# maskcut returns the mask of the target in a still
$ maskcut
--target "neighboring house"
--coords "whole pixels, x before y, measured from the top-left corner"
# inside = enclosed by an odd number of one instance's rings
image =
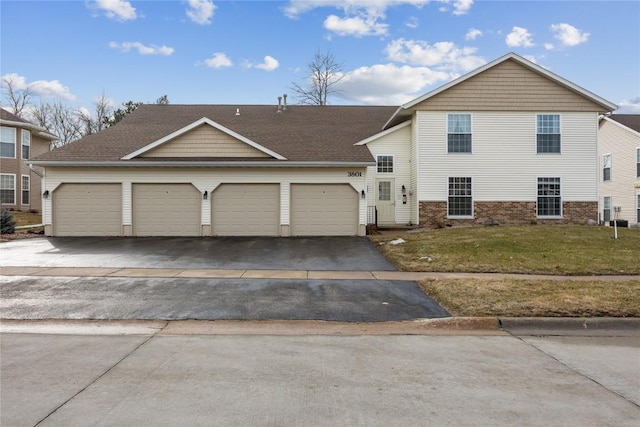
[[[508,54],[401,107],[344,106],[168,105],[143,105],[115,126],[45,154],[32,162],[46,169],[44,218],[46,235],[119,235],[130,236],[181,235],[185,236],[234,235],[300,236],[305,235],[364,235],[367,223],[377,216],[379,226],[413,225],[429,227],[496,222],[507,224],[528,224],[533,222],[584,223],[598,216],[597,144],[598,116],[614,110],[617,106],[514,54]]]
[[[608,116],[602,116],[599,125],[599,157],[600,161],[599,182],[599,209],[600,219],[608,225],[612,219],[624,220],[631,224],[640,224],[640,115],[613,114]],[[617,207],[621,208],[619,212],[615,212]]]
[[[25,211],[34,210],[40,211],[42,206],[41,199],[41,180],[43,172],[42,167],[29,167],[30,159],[38,156],[49,151],[51,142],[59,138],[51,134],[45,129],[35,125],[3,109],[0,109],[0,204],[2,208]]]

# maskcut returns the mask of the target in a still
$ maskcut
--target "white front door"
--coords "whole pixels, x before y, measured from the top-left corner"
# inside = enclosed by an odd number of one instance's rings
[[[394,193],[395,181],[394,179],[376,179],[376,203],[378,218],[378,224],[384,224],[395,223],[395,197]]]

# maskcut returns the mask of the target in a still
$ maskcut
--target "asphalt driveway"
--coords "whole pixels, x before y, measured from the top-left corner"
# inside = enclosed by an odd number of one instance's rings
[[[0,266],[77,267],[138,268],[186,268],[276,270],[381,271],[395,271],[395,267],[384,258],[370,240],[364,237],[292,237],[288,238],[244,237],[189,238],[179,237],[141,238],[57,237],[17,240],[0,244]]]

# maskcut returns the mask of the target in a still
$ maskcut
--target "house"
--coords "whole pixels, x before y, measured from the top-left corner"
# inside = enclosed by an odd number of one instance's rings
[[[142,105],[117,125],[41,156],[32,163],[45,168],[44,219],[46,235],[185,236],[257,235],[280,236],[328,235],[365,235],[367,223],[375,220],[382,226],[412,225],[429,227],[494,222],[525,225],[533,222],[582,223],[598,217],[597,166],[598,115],[613,111],[616,106],[512,52],[400,107],[366,106],[208,105]]]
[[[58,139],[45,129],[35,125],[3,109],[0,109],[0,204],[2,208],[25,211],[34,210],[41,211],[41,179],[43,172],[42,168],[29,166],[29,160],[49,151],[51,142]]]
[[[629,224],[640,224],[640,115],[613,114],[606,116],[601,116],[599,124],[599,145],[598,156],[600,160],[599,183],[599,208],[600,220],[608,224],[615,219],[625,221]],[[619,213],[615,208],[619,206]]]

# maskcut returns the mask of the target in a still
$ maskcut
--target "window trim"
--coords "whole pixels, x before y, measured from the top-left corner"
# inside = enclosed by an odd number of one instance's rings
[[[473,114],[466,112],[448,112],[446,118],[446,143],[445,150],[447,154],[451,154],[456,155],[460,154],[462,155],[469,154],[473,154]],[[449,148],[449,141],[448,141],[450,133],[449,132],[449,121],[451,115],[465,115],[469,116],[469,120],[470,130],[469,134],[471,139],[470,144],[470,151],[450,151]],[[455,134],[458,135],[468,135],[466,134]]]
[[[563,209],[563,178],[560,176],[536,176],[536,218],[543,219],[562,219],[564,214]],[[559,215],[539,215],[538,202],[539,195],[538,194],[539,179],[558,179],[560,188],[559,187],[560,192],[559,196],[560,200],[560,210]]]
[[[0,151],[0,158],[16,159],[17,157],[16,141],[17,139],[17,128],[5,126],[2,126],[3,129],[9,129],[13,131],[13,140],[14,152],[12,157],[2,156],[1,148]],[[9,142],[5,142],[0,140],[0,143],[5,144],[9,144]]]
[[[473,196],[474,192],[474,181],[472,176],[447,176],[447,219],[475,219],[474,213],[475,215],[474,206],[474,200]],[[449,210],[450,202],[450,197],[469,197],[471,200],[471,211],[469,215],[451,215]],[[449,179],[462,178],[470,180],[471,188],[471,194],[468,196],[450,196],[449,194],[450,184]]]
[[[639,147],[637,148],[636,149],[636,178],[640,178],[640,147]]]
[[[610,196],[603,196],[602,215],[602,221],[605,223],[609,221],[611,221],[612,203],[612,197]],[[606,202],[608,198],[609,203],[609,207],[607,209]],[[606,216],[606,212],[608,209],[609,217],[607,220]]]
[[[611,178],[612,168],[612,153],[607,153],[602,155],[602,181],[605,182],[609,182],[613,179]],[[605,166],[605,159],[608,155],[609,159],[609,166],[607,169]],[[608,178],[606,178],[605,174],[605,170],[607,170],[608,168],[609,174]]]
[[[21,197],[20,197],[22,206],[23,205],[30,205],[31,203],[31,183],[30,176],[28,175],[21,175],[21,183],[20,181],[21,187]],[[26,177],[28,185],[26,189],[25,191],[24,184],[24,180]],[[24,193],[26,191],[28,195],[27,197],[27,201],[25,204]]]
[[[30,131],[22,128],[21,133],[21,145],[20,143],[21,151],[21,158],[24,160],[29,160],[31,156],[31,144],[32,136]],[[29,147],[29,154],[26,158],[24,155],[24,149],[25,145]],[[28,142],[26,145],[25,142],[25,135],[28,135]]]
[[[535,118],[534,124],[535,134],[535,151],[537,155],[557,155],[562,154],[562,115],[558,113],[536,113]],[[560,135],[559,150],[556,152],[543,152],[539,151],[538,142],[538,118],[541,116],[558,116],[559,137]],[[556,135],[554,134],[546,134],[549,135]]]
[[[395,156],[391,154],[380,154],[376,155],[376,172],[377,174],[390,175],[395,173]],[[379,171],[380,163],[380,157],[389,157],[391,160],[391,171],[385,172],[383,172]]]
[[[10,205],[17,205],[16,200],[16,184],[17,186],[16,179],[16,174],[2,173],[1,172],[0,176],[12,176],[13,178],[13,203],[7,203],[0,201],[1,204]],[[3,188],[0,186],[0,191],[6,190],[10,190],[7,188]],[[1,179],[0,181],[0,185],[1,185]]]

